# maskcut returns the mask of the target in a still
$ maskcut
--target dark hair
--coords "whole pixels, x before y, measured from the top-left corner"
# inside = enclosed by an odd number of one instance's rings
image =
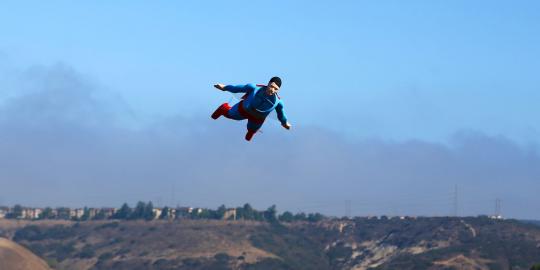
[[[277,87],[281,87],[282,82],[280,78],[276,76],[274,77],[272,77],[269,82],[270,85],[273,82],[277,85],[279,86]]]

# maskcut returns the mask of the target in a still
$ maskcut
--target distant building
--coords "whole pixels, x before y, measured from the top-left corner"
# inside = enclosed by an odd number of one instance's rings
[[[160,217],[162,213],[162,209],[158,208],[153,208],[152,210],[154,217],[154,219],[159,219],[159,217]]]
[[[9,212],[9,207],[1,206],[0,207],[0,219],[5,218],[6,216]]]
[[[175,210],[175,218],[185,218],[190,216],[192,211],[193,211],[193,208],[189,207],[177,207]]]
[[[184,213],[186,217],[194,213],[197,214],[199,214],[203,212],[203,209],[201,208],[185,207],[176,208],[179,210],[179,211]]]
[[[42,209],[38,208],[33,208],[23,207],[19,206],[11,208],[3,206],[1,206],[0,209],[0,218],[4,218],[8,217],[10,218],[25,219],[38,219],[41,213],[42,213]]]
[[[34,208],[29,211],[28,215],[30,219],[38,219],[43,211],[43,209],[39,208]]]
[[[71,209],[70,212],[70,219],[81,219],[81,218],[84,214],[84,209],[80,208],[76,208],[78,209]]]
[[[103,211],[103,214],[107,219],[112,217],[118,210],[117,208],[102,208],[101,211]]]
[[[23,208],[20,214],[21,215],[15,218],[24,219],[36,219],[38,218],[40,213],[41,213],[40,209],[27,208]]]
[[[155,216],[154,219],[158,219],[163,215],[165,214],[168,220],[169,219],[175,219],[176,217],[177,211],[178,213],[177,209],[175,209],[167,207],[168,208],[154,208],[153,211]],[[165,210],[167,210],[167,213],[164,213]]]
[[[95,208],[88,208],[88,219],[94,219],[97,215],[99,211],[99,209]]]
[[[236,208],[230,208],[232,209],[227,209],[224,214],[223,216],[223,220],[230,220],[228,219],[236,220],[236,214],[237,216]]]
[[[169,209],[169,216],[168,214],[169,219],[175,219],[176,217],[176,211],[177,213],[176,209],[170,208]]]

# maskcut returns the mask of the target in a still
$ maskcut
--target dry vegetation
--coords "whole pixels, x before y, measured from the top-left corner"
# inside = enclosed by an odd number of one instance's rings
[[[68,222],[58,223],[53,221],[17,223],[0,222],[0,230],[45,259],[54,269],[358,269],[510,269],[528,269],[540,259],[540,227],[524,224],[514,221],[498,221],[485,218],[421,218],[402,220],[357,219],[353,220],[326,220],[318,223],[298,222],[284,224],[247,221],[185,220],[177,221],[114,221]]]

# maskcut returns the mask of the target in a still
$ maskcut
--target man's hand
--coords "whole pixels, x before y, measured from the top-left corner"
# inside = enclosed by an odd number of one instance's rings
[[[289,130],[291,128],[291,124],[287,122],[287,123],[281,125],[286,129]]]
[[[222,91],[226,90],[225,89],[225,86],[227,85],[221,84],[215,84],[214,87]]]

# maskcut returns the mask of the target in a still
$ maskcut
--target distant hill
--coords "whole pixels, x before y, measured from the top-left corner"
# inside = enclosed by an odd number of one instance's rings
[[[48,270],[50,269],[44,261],[23,247],[11,241],[4,238],[0,238],[0,269],[5,270]]]
[[[64,224],[28,223],[9,232],[13,239],[49,261],[57,269],[235,269],[321,269],[380,269],[529,269],[534,263],[540,263],[540,227],[512,220],[494,220],[487,218],[460,218],[440,217],[436,218],[378,219],[357,218],[353,220],[325,220],[316,223],[300,222],[276,224],[246,221],[187,220],[175,221],[98,221]]]
[[[518,220],[524,223],[531,224],[538,226],[540,226],[540,220]]]

